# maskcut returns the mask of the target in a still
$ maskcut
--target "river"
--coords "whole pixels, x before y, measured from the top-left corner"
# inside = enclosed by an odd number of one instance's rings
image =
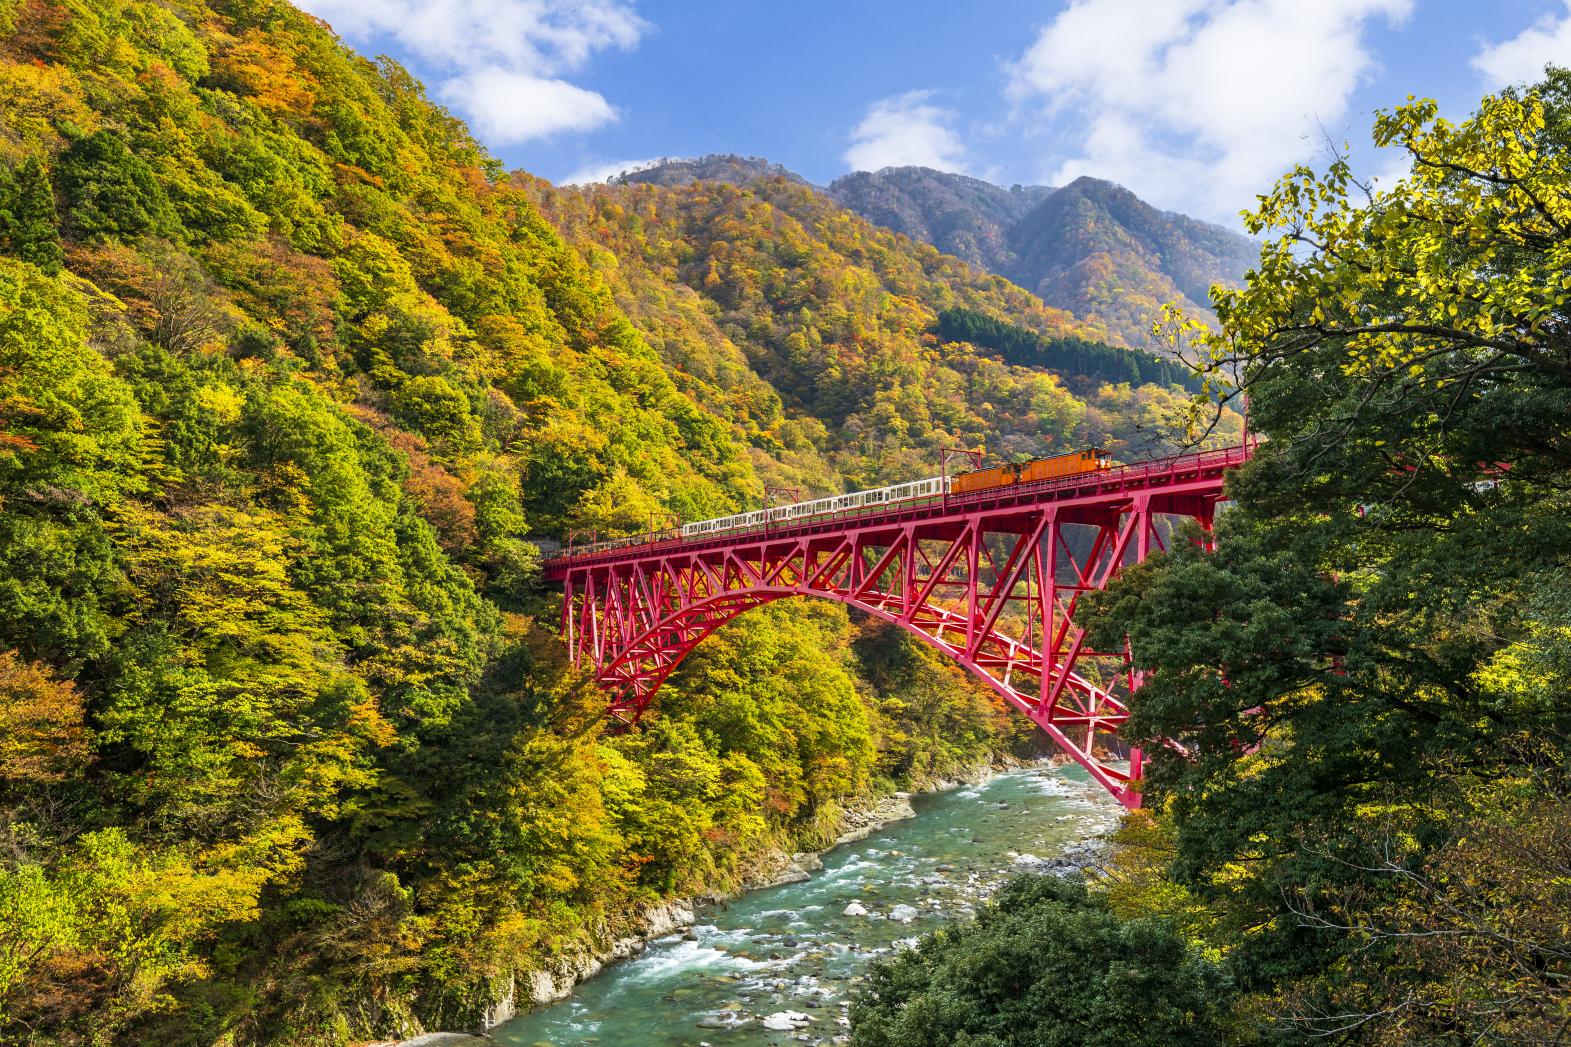
[[[571,997],[490,1030],[496,1041],[509,1047],[576,1047],[580,1045],[659,1047],[754,1047],[831,1041],[845,1032],[845,1008],[868,963],[955,919],[965,919],[1005,878],[1037,867],[1079,841],[1102,835],[1116,824],[1121,808],[1076,767],[1038,765],[1001,774],[984,783],[913,798],[916,817],[893,823],[861,841],[841,846],[823,856],[824,868],[806,881],[750,892],[728,904],[701,911],[690,936],[672,935],[578,987]],[[792,1024],[797,1031],[765,1029],[766,1020],[773,1025]],[[845,915],[854,902],[868,915]]]

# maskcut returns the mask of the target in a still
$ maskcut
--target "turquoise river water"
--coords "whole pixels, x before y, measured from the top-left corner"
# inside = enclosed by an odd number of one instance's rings
[[[490,1035],[506,1047],[700,1047],[761,1047],[799,1043],[831,1043],[846,1033],[845,1009],[868,964],[949,921],[966,919],[999,884],[1016,873],[1037,870],[1075,844],[1114,827],[1121,809],[1077,769],[1042,765],[1004,773],[983,784],[913,798],[917,817],[894,823],[860,842],[844,845],[823,855],[824,868],[806,881],[750,892],[728,904],[701,910],[691,936],[674,935],[651,943],[647,950],[579,986],[572,997],[493,1029]],[[855,902],[867,915],[845,915]]]

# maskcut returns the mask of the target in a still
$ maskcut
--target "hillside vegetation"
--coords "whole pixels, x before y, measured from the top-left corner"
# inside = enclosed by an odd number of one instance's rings
[[[578,241],[572,204],[551,215],[576,234],[569,244],[533,202],[546,187],[512,179],[396,65],[354,57],[318,21],[271,0],[0,0],[0,841],[0,1040],[34,1043],[329,1044],[470,1023],[523,972],[618,931],[639,908],[665,896],[730,888],[773,849],[824,840],[844,803],[988,760],[1015,743],[1016,720],[900,634],[809,604],[761,610],[710,641],[666,692],[649,730],[606,738],[595,714],[604,699],[562,663],[532,539],[576,524],[623,530],[755,504],[765,480],[791,473],[828,487],[925,468],[939,439],[976,439],[1018,425],[1033,448],[1069,439],[1090,412],[1053,377],[922,342],[936,305],[962,301],[1045,329],[1058,320],[1026,295],[929,252],[915,259],[873,242],[866,267],[818,269],[827,248],[749,198],[694,195],[692,225],[728,231],[736,250],[659,241],[654,261]],[[794,263],[765,266],[734,219],[750,212]],[[1122,420],[1172,394],[1120,387],[1106,401]],[[771,327],[743,350],[725,334],[743,315]],[[656,261],[709,288],[654,282]]]
[[[1048,186],[999,186],[977,178],[920,167],[901,167],[872,172],[858,171],[836,178],[825,190],[833,200],[878,224],[932,245],[979,268],[1001,274],[1012,271],[1019,258],[1010,244],[1010,230],[1056,190]]]
[[[1045,368],[1072,378],[1107,383],[1178,385],[1198,393],[1202,387],[1201,377],[1181,362],[1136,350],[1123,350],[1074,336],[1049,337],[965,308],[953,308],[938,314],[935,330],[942,339],[971,344],[995,352],[1008,363]]]
[[[1050,306],[1074,313],[1097,339],[1135,348],[1168,349],[1151,335],[1161,305],[1177,301],[1193,316],[1210,321],[1208,290],[1213,284],[1235,287],[1257,256],[1258,246],[1249,239],[1215,225],[1151,207],[1122,186],[1084,176],[1061,188],[1034,186],[999,187],[973,178],[913,166],[842,176],[824,190],[832,199],[873,221],[930,244],[1030,290]]]
[[[563,188],[521,177],[544,213],[587,258],[613,290],[617,302],[696,399],[726,413],[766,482],[815,490],[873,486],[932,474],[941,447],[983,445],[1000,457],[1028,456],[1096,443],[1128,458],[1175,452],[1184,440],[1188,395],[1165,384],[1139,384],[1139,368],[1091,373],[1042,359],[1004,358],[938,323],[945,310],[964,309],[1050,338],[1095,337],[1075,316],[1049,307],[1011,283],[869,223],[802,182],[764,171],[740,184],[695,177],[711,169],[662,165],[613,185]],[[1237,417],[1230,414],[1216,439],[1238,432]],[[1167,383],[1181,378],[1175,369],[1147,376]],[[1099,345],[1108,359],[1129,352]]]

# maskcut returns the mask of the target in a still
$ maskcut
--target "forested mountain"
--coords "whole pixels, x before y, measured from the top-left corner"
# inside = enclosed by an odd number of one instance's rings
[[[807,181],[779,164],[757,157],[744,157],[731,154],[712,154],[695,158],[667,158],[626,171],[607,180],[616,184],[686,185],[695,182],[717,182],[741,186],[764,180],[781,178],[807,185]]]
[[[846,803],[991,759],[1021,741],[1016,720],[897,630],[851,621],[839,607],[783,606],[755,612],[709,642],[667,686],[648,730],[608,738],[594,714],[602,699],[563,663],[532,540],[577,525],[622,532],[757,504],[764,483],[790,479],[821,490],[934,471],[937,446],[987,440],[995,453],[1034,453],[1095,437],[1127,449],[1171,446],[1185,406],[1176,392],[1014,366],[936,332],[939,311],[959,306],[1042,335],[1098,332],[1002,280],[873,226],[792,179],[560,190],[504,170],[397,65],[355,57],[318,21],[277,0],[0,4],[0,839],[0,1039],[50,1043],[342,1043],[444,1023],[463,1025],[546,958],[604,939],[655,899],[729,888],[772,853],[824,840]]]
[[[971,177],[916,166],[846,174],[816,192],[877,225],[918,240],[1032,292],[1047,305],[1075,316],[1087,336],[1127,347],[1160,349],[1151,336],[1151,325],[1161,305],[1177,301],[1193,315],[1211,321],[1207,293],[1213,282],[1235,287],[1258,253],[1257,245],[1247,238],[1212,224],[1151,207],[1125,188],[1085,176],[1060,189],[1043,186],[999,186]],[[718,154],[699,158],[664,160],[611,179],[612,184],[678,187],[706,181],[753,189],[780,178],[809,188],[800,176],[764,159]]]
[[[396,63],[364,60],[283,0],[0,0],[0,1043],[341,1046],[443,1026],[466,1027],[551,960],[609,942],[658,901],[730,890],[782,852],[832,841],[847,806],[1032,747],[1025,723],[899,629],[828,604],[781,603],[746,614],[689,657],[640,731],[606,733],[601,692],[565,663],[535,541],[579,526],[614,533],[758,504],[765,483],[826,491],[931,473],[941,446],[979,444],[1005,458],[1097,441],[1128,457],[1174,447],[1190,405],[1169,362],[1107,345],[1168,292],[1195,296],[1244,250],[1235,239],[1088,179],[1049,193],[1002,226],[1014,198],[924,174],[947,219],[901,202],[927,229],[998,226],[1029,287],[1078,298],[1075,310],[872,221],[768,163],[719,157],[594,187],[560,188],[502,167]],[[869,981],[856,1043],[1079,1042],[1089,1021],[1101,1039],[1154,1043],[1552,1043],[1571,1028],[1571,774],[1570,563],[1571,331],[1571,75],[1555,70],[1539,89],[1503,92],[1461,123],[1418,101],[1380,116],[1376,135],[1416,158],[1396,188],[1356,200],[1340,166],[1319,179],[1297,173],[1264,198],[1250,228],[1274,239],[1201,346],[1238,368],[1267,441],[1233,481],[1212,542],[1182,540],[1085,601],[1093,649],[1127,649],[1143,673],[1127,731],[1151,756],[1146,813],[1128,821],[1111,876],[1091,887],[1040,880],[1013,889],[970,932],[934,937]]]
[[[832,199],[878,224],[935,246],[984,270],[1012,277],[1018,261],[1009,233],[1023,218],[1056,191],[1048,186],[1013,186],[1006,188],[972,177],[920,167],[896,167],[873,172],[854,172],[836,179],[824,189]]]
[[[988,702],[890,633],[854,631],[843,613],[800,607],[763,614],[698,658],[650,733],[601,740],[582,690],[533,616],[545,605],[528,536],[571,521],[646,527],[649,514],[709,515],[758,496],[748,447],[677,384],[595,275],[459,126],[398,69],[353,57],[315,21],[280,3],[8,7],[0,111],[4,237],[0,273],[0,832],[0,1029],[61,1042],[336,1042],[448,1019],[465,1023],[514,974],[654,897],[725,886],[764,850],[832,828],[835,805],[867,791],[875,774],[902,781],[972,762],[1008,743],[1006,722]]]
[[[1214,225],[1151,207],[1123,187],[1085,176],[1058,190],[1038,186],[1004,189],[969,177],[913,167],[847,175],[831,183],[824,191],[838,202],[880,224],[939,247],[1038,294],[1046,304],[1069,311],[1119,344],[1135,347],[1151,346],[1150,328],[1157,309],[1165,302],[1179,301],[1194,315],[1211,320],[1206,292],[1213,282],[1234,286],[1257,257],[1258,247],[1247,238]]]
[[[835,205],[810,186],[782,176],[767,176],[742,185],[703,180],[560,188],[522,177],[547,217],[597,266],[623,309],[697,401],[723,412],[754,451],[754,463],[766,481],[816,490],[897,482],[928,472],[942,446],[983,444],[1005,458],[1097,442],[1127,457],[1175,450],[1187,402],[1166,385],[1139,385],[1138,371],[1107,378],[1072,369],[1059,374],[1042,360],[1006,362],[943,329],[938,315],[956,306],[1006,318],[1044,336],[1094,338],[1100,333],[1007,282],[879,227]]]
[[[1126,189],[1105,181],[1082,177],[1056,192],[1009,230],[1009,241],[1019,260],[1007,275],[1044,298],[1106,327],[1119,340],[1134,347],[1151,343],[1151,324],[1161,304],[1176,300],[1198,318],[1212,320],[1207,291],[1214,282],[1235,287],[1243,273],[1256,262],[1259,247],[1247,238],[1207,223],[1150,207]]]

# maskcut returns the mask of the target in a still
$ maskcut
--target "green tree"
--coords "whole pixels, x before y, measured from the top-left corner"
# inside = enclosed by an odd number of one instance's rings
[[[0,205],[0,216],[7,251],[16,258],[33,264],[49,275],[57,274],[63,263],[64,257],[59,238],[59,224],[52,187],[41,162],[36,155],[30,155],[9,178],[3,187],[5,200]]]
[[[454,453],[471,452],[478,449],[481,441],[481,430],[468,399],[446,379],[437,375],[423,375],[409,379],[399,388],[392,399],[394,409],[401,417]]]
[[[111,239],[127,240],[143,236],[173,237],[177,232],[177,223],[167,195],[144,159],[132,152],[123,139],[109,131],[101,131],[76,139],[61,155],[56,168],[57,183],[65,206],[66,225],[73,234],[88,240]]]
[[[852,1047],[1209,1047],[1219,1042],[1225,1025],[1227,984],[1219,968],[1196,951],[1166,922],[1153,918],[1119,919],[1077,879],[1026,875],[1010,882],[979,912],[975,923],[928,936],[916,947],[874,967],[851,1009]]]
[[[1259,993],[1290,1030],[1398,1041],[1434,988],[1424,955],[1368,928],[1412,925],[1411,912],[1434,901],[1422,872],[1463,843],[1458,835],[1492,809],[1508,822],[1528,824],[1526,812],[1502,810],[1502,798],[1530,804],[1527,790],[1500,790],[1499,781],[1541,779],[1567,762],[1571,720],[1566,691],[1568,553],[1571,387],[1571,75],[1553,70],[1541,86],[1485,98],[1471,119],[1451,124],[1426,100],[1379,115],[1375,141],[1405,148],[1413,164],[1406,178],[1378,192],[1360,187],[1341,158],[1322,175],[1301,168],[1282,180],[1247,221],[1255,233],[1272,235],[1244,288],[1215,294],[1221,331],[1191,335],[1218,373],[1236,368],[1266,443],[1230,486],[1236,508],[1222,517],[1214,556],[1183,542],[1092,599],[1092,644],[1129,641],[1136,661],[1150,673],[1134,704],[1131,734],[1183,742],[1185,759],[1155,746],[1150,792],[1176,824],[1175,878],[1222,914],[1215,932],[1243,986]],[[1534,996],[1511,989],[1479,993],[1450,1026],[1485,1029],[1567,996],[1557,974]],[[1544,892],[1528,878],[1489,882],[1502,909],[1521,909]],[[1534,962],[1553,973],[1564,963],[1548,948]]]

